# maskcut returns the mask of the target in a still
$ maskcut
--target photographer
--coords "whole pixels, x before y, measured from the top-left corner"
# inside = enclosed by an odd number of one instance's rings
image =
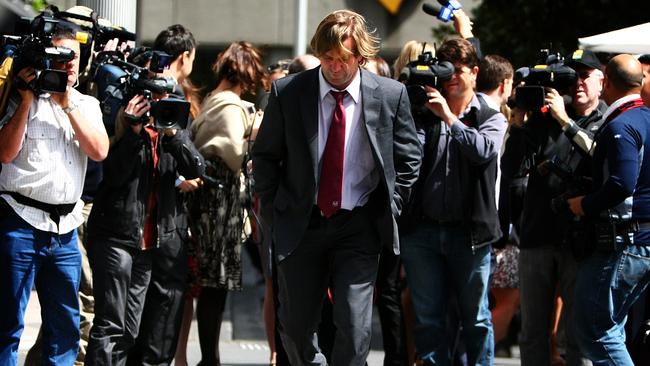
[[[52,45],[74,50],[74,58],[66,63],[54,63],[53,69],[67,71],[67,87],[63,93],[35,93],[32,88],[36,77],[33,67],[27,67],[17,72],[17,85],[22,84],[18,90],[21,100],[17,106],[10,105],[0,132],[0,156],[2,163],[0,178],[0,241],[2,245],[0,251],[0,286],[3,290],[4,309],[0,323],[0,365],[16,365],[19,339],[24,326],[23,315],[35,282],[43,314],[43,364],[72,364],[77,356],[79,337],[79,314],[78,289],[80,276],[81,256],[78,249],[76,229],[83,221],[81,196],[88,157],[99,162],[106,157],[109,141],[103,126],[98,100],[75,91],[79,70],[79,43],[71,32],[59,29],[52,36]]]
[[[422,215],[411,232],[402,232],[402,256],[416,316],[415,336],[417,357],[426,365],[448,364],[448,346],[446,336],[447,299],[451,293],[457,294],[469,364],[490,365],[493,357],[493,333],[487,295],[490,264],[490,244],[501,236],[496,212],[495,189],[498,156],[507,124],[504,116],[488,106],[483,99],[477,97],[473,91],[478,71],[478,59],[475,48],[467,40],[455,39],[444,42],[437,52],[439,60],[451,62],[456,70],[450,80],[442,83],[442,93],[431,86],[425,86],[428,100],[426,106],[437,116],[420,134],[426,134],[423,163],[418,184],[422,199],[412,204],[421,204]],[[429,133],[437,123],[440,127],[439,134]]]
[[[176,207],[176,230],[178,235],[172,237],[152,250],[152,263],[151,280],[146,296],[140,329],[136,343],[129,355],[127,365],[157,365],[170,364],[173,360],[182,320],[187,285],[188,269],[187,247],[189,242],[187,215],[184,201],[185,193],[193,191],[202,183],[200,179],[192,179],[180,173],[175,182],[176,190],[174,195],[165,195],[166,199],[174,202]],[[171,56],[169,66],[163,70],[162,76],[172,78],[176,84],[170,97],[191,101],[192,94],[185,95],[183,85],[189,85],[189,76],[192,72],[196,49],[196,42],[191,31],[182,25],[177,24],[168,27],[159,33],[154,42],[152,51],[161,51]]]
[[[539,111],[527,111],[529,116],[526,122],[522,121],[524,113],[517,107],[513,113],[516,120],[511,129],[503,160],[515,166],[523,165],[528,167],[528,184],[524,198],[521,225],[519,266],[521,301],[522,326],[521,353],[522,365],[549,365],[551,361],[550,333],[554,314],[554,300],[558,294],[562,299],[565,314],[571,314],[573,307],[573,294],[577,261],[583,257],[585,249],[578,241],[582,232],[581,223],[573,220],[566,207],[556,204],[566,200],[559,197],[588,189],[591,174],[588,155],[594,133],[598,128],[605,106],[599,99],[602,83],[602,74],[599,61],[591,51],[577,50],[563,64],[575,70],[577,78],[564,93],[572,100],[565,106],[565,98],[556,90],[547,86],[545,101],[547,113]],[[567,351],[567,365],[588,364],[576,346],[573,328],[569,321],[566,325]],[[519,159],[512,159],[512,152],[517,152]]]
[[[204,174],[204,160],[191,143],[188,130],[172,128],[159,129],[154,126],[153,119],[142,118],[150,108],[150,102],[142,95],[137,95],[130,100],[118,119],[118,132],[104,166],[104,178],[100,186],[89,221],[90,255],[95,288],[96,312],[86,358],[86,365],[123,364],[137,337],[141,320],[158,313],[143,313],[147,291],[161,291],[171,285],[165,282],[154,282],[163,256],[167,253],[174,264],[174,253],[182,252],[181,240],[184,210],[178,201],[175,183],[179,174],[189,179],[197,178]],[[175,303],[179,312],[182,305],[183,281],[181,290],[172,287],[171,299],[161,299],[155,304],[160,312],[168,311]],[[180,315],[168,313],[176,318],[173,322],[166,319],[161,326],[172,327],[177,334]],[[192,50],[176,54],[176,60],[192,60],[195,52]],[[172,63],[172,67],[191,71],[191,64]],[[165,337],[168,328],[156,330],[156,336]],[[142,350],[143,356],[155,343],[146,343],[146,348]],[[179,268],[166,268],[170,277]],[[176,343],[168,339],[172,354]],[[154,102],[163,96],[153,94]]]
[[[650,148],[650,110],[644,106],[639,94],[642,86],[643,74],[641,65],[633,56],[624,54],[612,58],[606,66],[602,98],[611,106],[604,112],[604,121],[596,136],[596,145],[593,152],[594,180],[594,190],[585,196],[569,199],[570,210],[577,216],[586,216],[595,222],[595,233],[591,237],[595,252],[581,263],[578,270],[575,289],[576,297],[576,311],[572,314],[575,321],[576,338],[582,351],[597,365],[634,365],[626,348],[624,328],[629,310],[647,287],[650,279],[650,157],[644,152],[646,147]]]

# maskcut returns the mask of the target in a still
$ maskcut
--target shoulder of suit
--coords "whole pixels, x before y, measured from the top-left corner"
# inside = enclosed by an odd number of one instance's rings
[[[362,84],[364,78],[368,80],[368,84],[372,87],[374,83],[378,87],[384,89],[388,88],[392,89],[397,90],[404,88],[404,85],[396,80],[389,78],[385,77],[381,77],[371,72],[362,69],[361,74],[362,80]]]
[[[318,83],[318,75],[320,68],[316,66],[316,68],[311,69],[284,77],[277,80],[275,82],[278,92],[280,92],[288,86],[291,85],[297,85],[291,87],[299,87],[305,84],[314,82]]]

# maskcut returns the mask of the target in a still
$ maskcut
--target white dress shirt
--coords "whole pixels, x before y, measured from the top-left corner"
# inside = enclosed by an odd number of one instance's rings
[[[379,183],[379,172],[373,157],[363,116],[363,107],[361,97],[361,75],[358,70],[355,77],[345,90],[349,93],[343,99],[346,118],[342,198],[341,208],[351,210],[358,206],[362,206],[367,203],[369,196]],[[336,104],[336,100],[330,91],[342,91],[336,89],[326,81],[321,71],[319,75],[319,137],[318,146],[319,178],[322,165],[322,159],[327,140],[332,118]],[[318,187],[317,188],[315,202],[317,201]]]
[[[35,98],[29,112],[26,131],[21,149],[15,159],[10,164],[2,164],[0,175],[0,191],[11,191],[44,203],[55,204],[67,204],[76,203],[74,210],[69,214],[61,217],[57,232],[57,224],[50,218],[49,214],[36,208],[17,203],[10,195],[5,194],[1,196],[22,219],[38,230],[66,234],[83,223],[82,209],[84,204],[80,199],[82,193],[87,163],[87,156],[80,148],[67,115],[56,102],[51,99],[48,93]],[[85,95],[73,89],[70,96],[71,102],[78,106],[80,112],[95,128],[105,131],[98,99]],[[10,106],[6,118],[14,114],[11,108],[15,109],[16,105]]]

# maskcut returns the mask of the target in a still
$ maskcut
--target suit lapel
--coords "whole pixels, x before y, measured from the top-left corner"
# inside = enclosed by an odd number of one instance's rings
[[[363,109],[363,120],[365,124],[370,143],[373,149],[374,155],[377,159],[379,164],[383,167],[383,162],[377,139],[376,131],[381,128],[379,115],[381,110],[381,100],[377,89],[378,85],[370,73],[362,69],[361,72],[361,94]]]
[[[314,172],[314,182],[317,182],[318,174],[318,113],[319,73],[320,67],[307,72],[311,73],[305,83],[303,91],[299,96],[299,101],[302,123],[305,130],[306,139],[308,143],[312,161],[312,165]]]

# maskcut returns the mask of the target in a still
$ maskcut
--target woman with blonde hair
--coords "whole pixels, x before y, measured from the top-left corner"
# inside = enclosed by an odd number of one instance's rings
[[[435,56],[435,52],[434,45],[430,43],[412,40],[405,43],[398,57],[394,62],[393,67],[393,78],[398,79],[401,72],[404,67],[409,63],[417,60],[419,55],[423,54],[425,52],[431,52],[432,56]]]
[[[204,366],[220,365],[218,345],[222,318],[228,291],[241,290],[241,247],[244,222],[244,192],[242,188],[242,168],[247,150],[247,140],[251,130],[251,119],[241,95],[245,93],[255,94],[259,83],[266,84],[267,77],[260,51],[250,43],[241,41],[233,43],[219,55],[213,66],[217,79],[217,87],[206,96],[201,106],[201,111],[192,125],[193,142],[206,161],[208,178],[203,181],[199,190],[195,192],[189,203],[189,208],[197,268],[195,282],[200,288],[196,311],[202,360],[200,364]]]

